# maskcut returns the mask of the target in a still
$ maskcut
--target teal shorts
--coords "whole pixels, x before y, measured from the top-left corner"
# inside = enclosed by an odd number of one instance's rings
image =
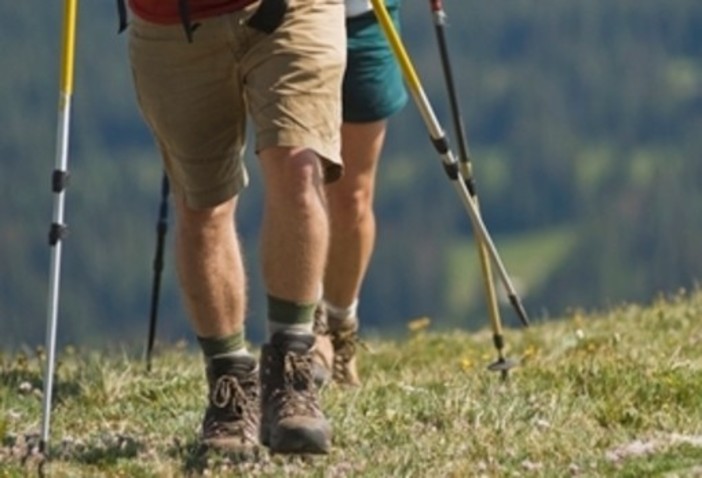
[[[382,29],[373,11],[346,19],[347,35],[347,65],[343,82],[343,122],[359,123],[370,122],[388,118],[406,104],[408,97],[399,66]],[[387,10],[399,32],[399,7],[395,1],[387,1]]]

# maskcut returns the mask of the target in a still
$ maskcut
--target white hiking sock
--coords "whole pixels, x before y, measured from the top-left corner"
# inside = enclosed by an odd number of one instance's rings
[[[245,347],[232,351],[211,356],[209,359],[232,358],[242,357],[247,356],[251,356],[251,354],[246,347]]]
[[[270,337],[276,333],[282,331],[290,332],[298,334],[307,335],[313,335],[313,322],[305,323],[292,324],[288,324],[271,321],[270,320],[267,322],[268,328],[268,336]]]
[[[355,324],[358,324],[358,299],[355,299],[348,307],[340,307],[330,303],[324,299],[323,303],[327,314],[327,325],[332,329],[336,329],[343,324],[343,328],[345,329]]]

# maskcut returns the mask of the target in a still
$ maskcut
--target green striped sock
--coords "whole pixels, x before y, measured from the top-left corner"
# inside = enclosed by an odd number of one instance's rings
[[[224,337],[197,337],[201,349],[206,359],[218,358],[228,356],[236,356],[249,355],[246,346],[244,330]]]
[[[308,334],[312,334],[313,327],[314,313],[317,303],[305,304],[298,304],[269,295],[267,296],[268,308],[268,321],[269,337],[282,330]]]

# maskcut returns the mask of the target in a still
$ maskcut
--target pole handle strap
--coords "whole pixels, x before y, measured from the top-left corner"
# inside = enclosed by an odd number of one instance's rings
[[[247,25],[253,28],[268,34],[273,33],[281,24],[288,8],[288,0],[262,0],[257,10],[247,21]]]
[[[439,12],[443,10],[443,4],[442,0],[429,0],[430,4],[430,7],[433,12]]]

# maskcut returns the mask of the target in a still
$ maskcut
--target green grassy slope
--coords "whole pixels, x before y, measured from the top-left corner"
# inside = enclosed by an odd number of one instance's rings
[[[54,459],[49,466],[53,476],[178,476],[204,472],[209,476],[231,476],[233,471],[244,476],[496,476],[698,476],[702,471],[702,291],[658,299],[649,305],[626,305],[591,314],[575,312],[559,321],[534,324],[530,329],[507,331],[508,356],[522,361],[506,382],[485,368],[495,358],[489,331],[436,333],[426,321],[408,324],[407,338],[395,342],[373,341],[360,359],[365,383],[359,390],[324,389],[323,401],[335,428],[335,446],[329,457],[289,458],[262,453],[257,460],[236,464],[224,456],[200,456],[196,439],[205,393],[200,357],[177,346],[160,349],[151,374],[147,375],[140,359],[121,354],[65,350],[60,356],[52,433]],[[36,456],[23,460],[38,431],[41,411],[41,360],[35,356],[4,356],[0,362],[0,476],[23,476],[37,465]]]

